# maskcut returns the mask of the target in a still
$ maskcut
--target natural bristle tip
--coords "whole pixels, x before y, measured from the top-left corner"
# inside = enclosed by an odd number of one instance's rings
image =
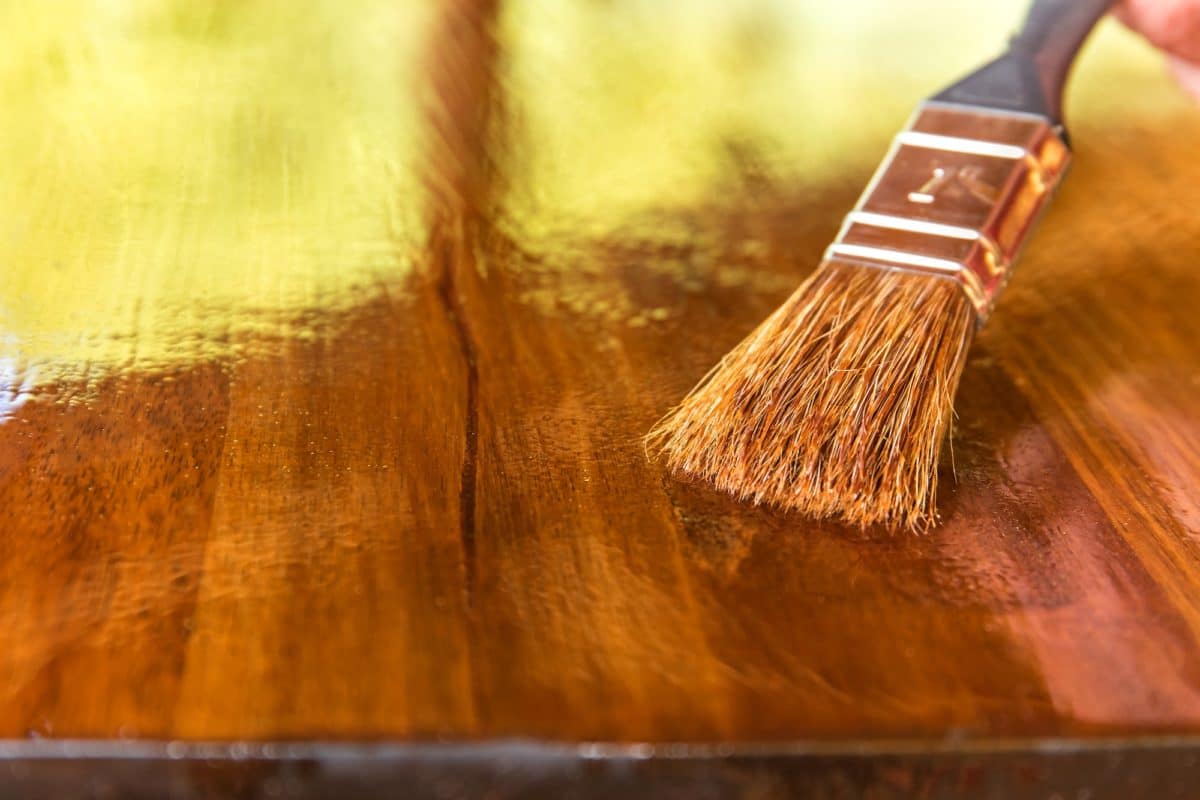
[[[833,262],[825,265],[711,371],[689,395],[648,433],[648,445],[662,454],[670,470],[703,479],[740,499],[861,525],[879,523],[920,530],[934,520],[938,458],[952,418],[954,396],[975,328],[975,312],[958,284],[941,278]]]

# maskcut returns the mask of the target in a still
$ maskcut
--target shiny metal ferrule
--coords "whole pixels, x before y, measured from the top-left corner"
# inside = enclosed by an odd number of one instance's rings
[[[1040,115],[968,107],[931,101],[920,106],[908,125],[895,138],[883,162],[826,253],[825,260],[940,276],[957,281],[975,308],[981,325],[987,318],[1011,274],[1012,265],[1063,176],[1070,161],[1070,153],[1059,128]]]

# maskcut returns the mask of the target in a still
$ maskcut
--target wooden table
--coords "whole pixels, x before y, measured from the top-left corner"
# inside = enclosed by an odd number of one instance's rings
[[[751,507],[669,477],[643,453],[640,435],[807,274],[913,102],[996,47],[1019,9],[923,0],[902,17],[880,3],[700,4],[688,16],[656,3],[469,2],[153,3],[0,8],[0,497],[0,796],[342,796],[353,789],[441,797],[781,797],[785,796],[1192,797],[1200,768],[1200,119],[1145,49],[1111,22],[1081,66],[1070,104],[1078,163],[967,367],[940,504],[944,524],[922,537],[848,528]]]

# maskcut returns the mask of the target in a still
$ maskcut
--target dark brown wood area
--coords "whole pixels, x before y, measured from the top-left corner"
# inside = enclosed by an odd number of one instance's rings
[[[737,504],[703,487],[674,481],[644,454],[640,436],[805,276],[869,174],[871,155],[854,156],[837,176],[793,181],[731,138],[709,191],[638,212],[607,228],[584,220],[533,233],[520,170],[536,148],[538,120],[504,77],[514,54],[498,5],[444,2],[422,49],[418,102],[420,230],[387,267],[333,299],[270,308],[211,302],[230,322],[201,349],[188,337],[152,363],[79,363],[59,370],[47,354],[37,378],[0,389],[0,608],[0,739],[53,740],[457,743],[458,751],[406,750],[361,775],[453,782],[453,752],[497,765],[494,740],[718,745],[732,749],[650,766],[576,765],[574,750],[547,760],[546,776],[516,780],[506,797],[594,784],[620,791],[705,780],[708,790],[765,798],[835,784],[897,797],[933,780],[927,796],[1079,787],[1111,767],[1113,787],[1141,772],[1166,780],[1130,788],[1171,797],[1194,770],[1200,706],[1200,112],[1081,118],[1074,170],[973,354],[959,396],[952,452],[945,459],[940,527],[922,536],[852,529]],[[16,748],[0,786],[67,786],[91,764],[120,786],[131,764],[107,750],[78,762]],[[277,763],[267,750],[260,773],[195,778],[198,794],[319,776],[320,751]],[[1065,739],[1119,743],[1041,768],[1034,743]],[[924,744],[965,741],[980,770],[922,755]],[[798,757],[803,744],[849,748],[773,773],[754,759]],[[895,768],[853,750],[880,741],[917,743]],[[164,206],[143,224],[171,231],[189,225],[188,205]],[[201,775],[146,750],[164,786]],[[152,306],[158,297],[132,273],[126,295]],[[716,758],[754,745],[769,751],[738,765]],[[14,269],[56,281],[51,265],[20,261]],[[484,786],[469,772],[450,793]],[[155,247],[156,228],[129,240]],[[1138,749],[1169,734],[1177,743]],[[95,292],[84,280],[63,291]]]

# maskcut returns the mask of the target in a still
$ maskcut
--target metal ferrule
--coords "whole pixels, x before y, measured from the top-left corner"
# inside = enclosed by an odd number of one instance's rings
[[[909,125],[896,136],[888,153],[826,255],[826,260],[944,277],[958,282],[976,310],[982,325],[1011,274],[1012,265],[1063,176],[1071,155],[1058,127],[1042,116],[969,107],[930,101],[918,108]]]

